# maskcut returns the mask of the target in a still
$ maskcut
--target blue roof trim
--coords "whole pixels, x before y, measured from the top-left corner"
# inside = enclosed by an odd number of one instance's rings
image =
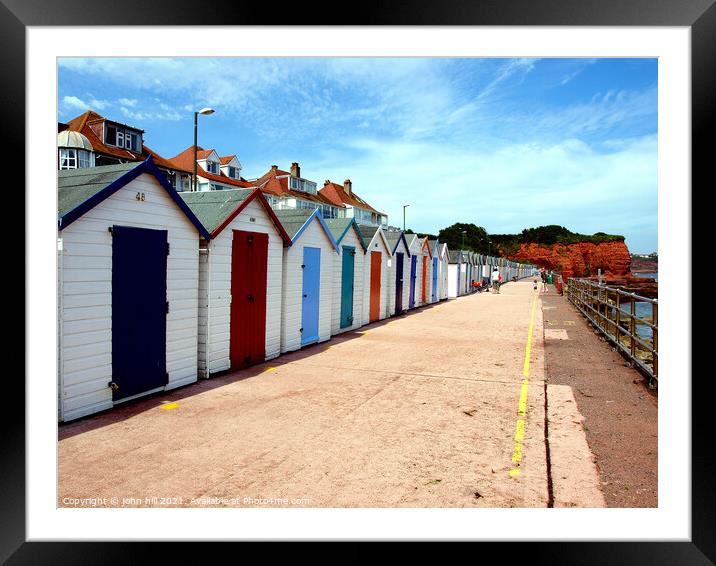
[[[338,238],[336,242],[338,246],[352,226],[355,231],[356,235],[364,250],[367,251],[367,246],[361,234],[357,223],[353,217],[351,221],[339,238]]]
[[[391,251],[391,255],[395,255],[396,252],[401,240],[402,239],[406,251],[408,255],[408,257],[411,257],[411,252],[410,254],[409,246],[405,237],[405,233],[401,232],[400,238],[398,240],[395,245],[393,250]]]
[[[197,229],[202,237],[208,239],[212,238],[209,233],[169,183],[166,178],[158,169],[150,157],[123,175],[58,219],[58,225],[60,230],[64,229],[76,220],[110,196],[144,173],[151,173]]]
[[[338,244],[334,238],[324,220],[321,211],[316,208],[303,225],[292,239],[291,246],[297,241],[313,220],[314,217],[318,219],[325,233],[329,239],[337,254],[340,254],[340,250]]]

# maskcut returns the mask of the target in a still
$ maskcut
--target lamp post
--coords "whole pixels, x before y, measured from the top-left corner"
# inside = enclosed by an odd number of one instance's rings
[[[462,248],[464,249],[465,246],[464,243],[465,238],[466,230],[462,230],[461,232],[462,236]]]
[[[193,170],[192,191],[196,192],[197,188],[197,139],[198,117],[199,114],[205,115],[209,115],[214,114],[215,110],[207,107],[200,110],[194,112],[194,143],[193,147],[194,149]]]
[[[403,232],[405,232],[406,226],[406,208],[410,206],[410,204],[405,204],[407,205],[403,205],[403,221],[404,219],[403,226]]]

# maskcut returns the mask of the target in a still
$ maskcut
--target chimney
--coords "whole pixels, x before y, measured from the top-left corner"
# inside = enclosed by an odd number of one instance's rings
[[[272,165],[271,167],[271,171],[274,172],[276,172],[278,169],[277,165]]]
[[[328,186],[326,185],[330,184],[330,180],[329,179],[325,179],[324,182],[324,186]]]
[[[291,165],[290,171],[292,176],[295,177],[299,177],[300,179],[300,168],[298,162],[293,162]]]
[[[347,195],[352,196],[352,183],[350,179],[346,179],[344,182],[344,189],[347,194]]]

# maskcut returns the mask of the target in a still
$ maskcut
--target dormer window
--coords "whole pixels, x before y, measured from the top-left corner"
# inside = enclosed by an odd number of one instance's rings
[[[217,163],[209,160],[207,160],[206,163],[206,168],[209,173],[215,174],[219,175],[219,167]]]
[[[230,166],[228,168],[228,176],[231,178],[235,179],[239,179],[239,171],[236,167]]]
[[[142,143],[141,138],[141,134],[135,130],[134,131],[111,123],[106,123],[105,128],[105,144],[129,150],[136,153],[141,153],[141,147]]]
[[[289,179],[289,185],[290,189],[308,193],[313,194],[317,194],[317,186],[315,182],[310,181],[303,179],[291,176]]]

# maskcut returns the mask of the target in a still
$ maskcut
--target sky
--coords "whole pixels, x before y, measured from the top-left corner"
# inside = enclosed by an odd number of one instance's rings
[[[199,117],[199,146],[216,149],[219,155],[237,154],[247,180],[262,175],[274,164],[287,171],[293,161],[300,162],[302,176],[316,182],[352,180],[354,191],[376,208],[388,214],[390,225],[402,226],[403,205],[407,203],[407,226],[418,232],[434,233],[456,222],[472,222],[492,233],[517,233],[530,227],[557,223],[579,233],[603,232],[624,235],[632,254],[657,251],[657,59],[296,58],[62,58],[58,64],[58,121],[67,121],[90,108],[108,118],[144,129],[144,143],[164,157],[174,156],[193,144],[193,112],[209,105],[216,113]]]

